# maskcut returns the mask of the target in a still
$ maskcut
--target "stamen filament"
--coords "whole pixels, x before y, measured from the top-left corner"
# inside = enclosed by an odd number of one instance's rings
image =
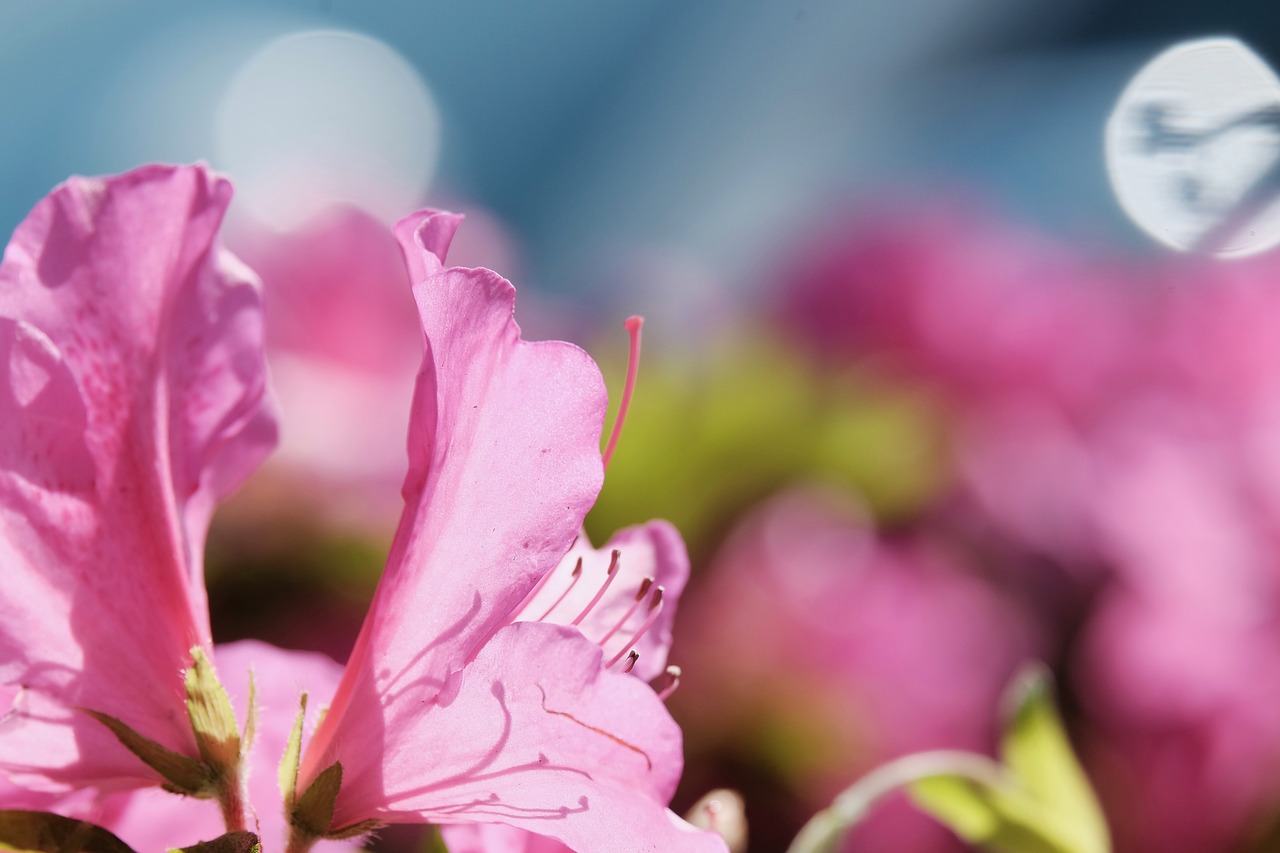
[[[620,555],[620,550],[612,550],[611,561],[607,570],[607,577],[595,595],[576,618],[570,623],[573,627],[579,625],[583,620],[599,602],[606,592],[616,576]]]
[[[649,589],[654,584],[654,579],[650,577],[646,577],[642,582],[632,605],[615,624],[603,637],[596,641],[598,645],[603,646],[627,621],[637,609],[640,605]]]
[[[543,614],[537,621],[545,621],[556,608],[560,605],[573,589],[581,576],[583,567],[583,559],[579,557],[573,570],[571,581],[569,585]]]
[[[682,672],[679,666],[668,665],[663,673],[650,684],[657,693],[660,700],[665,701],[679,686]]]
[[[623,391],[614,425],[603,455],[603,463],[607,468],[618,443],[633,394],[637,376],[641,345],[641,330],[644,320],[639,316],[631,316],[623,323],[630,336],[630,342],[627,372]]]

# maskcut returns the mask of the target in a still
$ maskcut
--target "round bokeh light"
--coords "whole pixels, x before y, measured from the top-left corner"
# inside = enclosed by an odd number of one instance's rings
[[[1164,51],[1139,71],[1121,94],[1106,126],[1105,149],[1109,179],[1126,214],[1152,237],[1172,248],[1227,257],[1244,257],[1280,244],[1280,80],[1265,62],[1239,40],[1223,37],[1184,42]]]
[[[235,176],[239,201],[245,212],[263,224],[283,230],[298,225],[327,206],[339,203],[355,204],[386,220],[394,219],[421,203],[435,170],[441,142],[441,116],[432,95],[414,68],[392,48],[375,39],[344,31],[320,30],[291,34],[272,41],[250,57],[231,80],[220,103],[216,123],[217,166]]]

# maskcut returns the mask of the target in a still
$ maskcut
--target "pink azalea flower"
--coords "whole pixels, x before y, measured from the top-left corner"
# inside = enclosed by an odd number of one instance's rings
[[[584,582],[598,583],[599,555],[582,546],[566,559],[602,481],[600,434],[606,399],[598,368],[584,352],[566,343],[524,343],[512,316],[514,288],[489,270],[445,268],[443,258],[460,218],[427,211],[398,226],[427,345],[413,400],[404,516],[363,631],[324,717],[303,751],[298,794],[338,761],[343,771],[329,830],[392,822],[498,822],[536,831],[577,849],[722,851],[718,837],[695,831],[665,809],[681,770],[681,735],[655,690],[631,672],[628,643],[662,661],[672,603],[651,581],[643,594],[631,573],[649,561],[677,587],[683,583],[682,546],[661,524],[621,534],[617,574],[603,596],[583,604],[584,615],[536,608],[566,572],[556,565],[582,554]],[[264,384],[258,291],[247,275],[215,242],[231,187],[201,168],[150,167],[110,180],[73,179],[41,202],[17,231],[0,268],[0,335],[8,359],[0,449],[0,550],[10,574],[0,601],[0,696],[8,705],[0,732],[0,768],[24,788],[60,793],[92,787],[108,794],[162,781],[81,707],[116,718],[140,734],[192,759],[200,755],[184,710],[183,671],[210,642],[199,555],[212,507],[258,463],[275,436]],[[259,647],[216,653],[232,687],[249,661],[268,678],[319,668]],[[279,800],[257,788],[251,774],[248,792],[269,847],[279,838]],[[255,755],[277,751],[283,711],[274,700]],[[243,779],[222,799],[228,824],[250,823],[225,801],[238,799]],[[295,827],[288,845],[302,851],[330,832],[300,834]],[[612,618],[621,626],[612,638],[590,634]],[[626,595],[642,603],[635,612],[618,611]],[[317,695],[328,693],[329,677],[320,673]]]

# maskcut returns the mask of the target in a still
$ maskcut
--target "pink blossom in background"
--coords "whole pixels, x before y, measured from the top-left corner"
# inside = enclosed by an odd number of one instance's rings
[[[266,480],[309,497],[308,512],[324,512],[330,520],[381,531],[395,522],[401,507],[398,491],[406,463],[403,429],[409,415],[414,381],[422,355],[422,327],[408,294],[410,285],[399,243],[384,222],[355,207],[332,207],[297,228],[283,233],[241,224],[229,237],[230,244],[262,279],[267,322],[266,345],[274,390],[280,402],[281,438],[279,451],[266,463]],[[468,213],[468,226],[453,253],[462,265],[511,270],[516,254],[499,221],[482,213]],[[266,492],[255,502],[257,513],[270,513],[274,492]]]
[[[796,276],[789,309],[792,322],[822,342],[822,352],[923,382],[946,403],[950,414],[957,489],[922,524],[997,531],[980,541],[988,562],[1019,566],[1028,577],[1046,570],[1018,555],[1039,552],[1074,577],[1088,607],[1055,629],[1076,677],[1083,744],[1123,851],[1229,849],[1262,830],[1280,799],[1280,726],[1271,710],[1280,699],[1280,358],[1280,293],[1274,259],[1215,265],[1185,260],[1140,269],[1108,258],[1092,259],[990,220],[943,208],[904,218],[886,217],[828,247]]]
[[[1091,440],[1102,476],[1095,507],[1103,549],[1118,578],[1103,596],[1082,648],[1083,695],[1100,723],[1095,750],[1100,766],[1112,768],[1119,806],[1114,817],[1120,842],[1130,849],[1198,850],[1230,847],[1259,831],[1280,800],[1280,725],[1270,711],[1280,699],[1280,523],[1274,445],[1280,422],[1280,389],[1273,369],[1280,318],[1273,261],[1173,272],[1179,284],[1162,303],[1157,331],[1148,342],[1153,355],[1146,384],[1113,409]],[[1123,784],[1136,778],[1159,778],[1138,797],[1124,795]]]
[[[512,317],[514,288],[490,270],[445,268],[443,258],[460,218],[426,211],[398,226],[427,345],[412,400],[404,516],[361,637],[335,689],[336,670],[321,659],[255,645],[224,648],[216,656],[226,682],[242,700],[247,666],[276,682],[262,691],[266,726],[253,761],[277,762],[287,699],[309,675],[333,702],[304,749],[299,791],[335,760],[345,769],[331,829],[369,822],[501,822],[552,836],[577,849],[723,851],[719,837],[695,830],[665,809],[683,765],[680,732],[653,687],[604,659],[597,641],[558,616],[521,622],[527,595],[569,552],[603,479],[599,442],[606,400],[598,369],[586,354],[567,343],[524,343]],[[161,780],[77,706],[111,714],[142,734],[194,758],[196,747],[185,721],[182,679],[193,646],[210,647],[199,558],[212,505],[256,465],[275,435],[266,399],[258,289],[214,241],[230,185],[200,168],[152,167],[110,179],[73,179],[40,204],[16,234],[0,271],[0,304],[9,366],[0,475],[0,520],[10,580],[0,598],[0,671],[9,705],[0,734],[0,769],[25,787],[69,792],[92,786],[104,794],[156,785]],[[619,535],[622,564],[665,574],[676,592],[684,581],[683,547],[669,528],[653,525]],[[280,798],[260,771],[250,776],[249,792],[269,850],[283,831]],[[653,657],[664,657],[670,606],[655,589],[647,599],[654,637],[634,636]],[[176,802],[191,809],[190,829],[208,817],[207,803]],[[636,595],[635,578],[618,572],[616,596]],[[119,805],[121,831],[129,830],[139,800]],[[618,611],[606,595],[596,619]]]
[[[415,374],[422,357],[422,330],[411,301],[405,298],[410,285],[398,243],[384,224],[355,208],[335,208],[290,233],[253,232],[238,234],[237,250],[263,279],[268,322],[266,338],[273,385],[281,400],[281,449],[266,467],[305,485],[302,493],[326,495],[318,508],[334,510],[339,517],[394,519],[399,509],[396,490],[405,466],[404,425],[408,420]]]
[[[779,736],[784,744],[808,731],[811,750],[798,743],[776,757],[808,814],[826,805],[834,794],[877,765],[902,754],[933,748],[986,749],[995,737],[998,699],[1012,672],[1032,653],[1029,633],[1016,611],[989,588],[928,546],[883,541],[854,502],[834,491],[797,491],[778,496],[749,515],[730,536],[713,563],[707,583],[685,604],[686,676],[704,695],[684,713],[700,739],[728,738],[744,749],[768,749],[760,741]],[[900,803],[877,813],[851,837],[850,844],[859,851],[958,850],[948,833]]]
[[[1080,572],[1094,552],[1086,506],[1094,472],[1084,463],[1080,433],[1111,400],[1123,394],[1142,369],[1141,344],[1153,294],[1112,266],[1092,261],[1039,235],[958,205],[938,204],[878,211],[875,217],[855,220],[817,240],[806,257],[792,266],[780,297],[787,322],[816,352],[838,360],[856,359],[903,380],[920,383],[939,396],[953,420],[954,463],[959,480],[990,522],[1031,546],[1062,557]]]

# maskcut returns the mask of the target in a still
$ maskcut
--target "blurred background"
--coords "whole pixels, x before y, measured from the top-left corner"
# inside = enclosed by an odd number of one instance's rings
[[[282,451],[219,516],[211,541],[210,592],[218,640],[252,636],[345,658],[377,578],[397,514],[409,393],[421,349],[406,280],[386,225],[426,203],[466,213],[451,262],[492,267],[517,283],[525,335],[580,341],[602,363],[615,396],[623,384],[626,315],[645,314],[646,348],[635,406],[587,531],[600,543],[615,529],[660,515],[680,526],[694,560],[671,654],[685,678],[668,703],[686,730],[687,765],[677,811],[718,785],[743,792],[755,853],[781,850],[804,820],[870,767],[913,750],[994,747],[1002,688],[1027,659],[1051,665],[1072,736],[1101,795],[1120,851],[1262,851],[1280,848],[1280,338],[1280,261],[1266,254],[1230,263],[1174,253],[1142,234],[1115,202],[1103,157],[1103,130],[1128,80],[1159,51],[1182,38],[1235,34],[1270,62],[1280,61],[1280,9],[1244,0],[860,0],[730,0],[444,4],[417,0],[181,3],[0,0],[0,225],[10,232],[35,201],[68,175],[118,172],[146,162],[208,160],[238,186],[226,241],[261,274],[267,289],[272,370],[284,413]],[[902,801],[890,801],[849,840],[865,853],[964,849]],[[378,843],[413,850],[417,836],[401,830]]]

